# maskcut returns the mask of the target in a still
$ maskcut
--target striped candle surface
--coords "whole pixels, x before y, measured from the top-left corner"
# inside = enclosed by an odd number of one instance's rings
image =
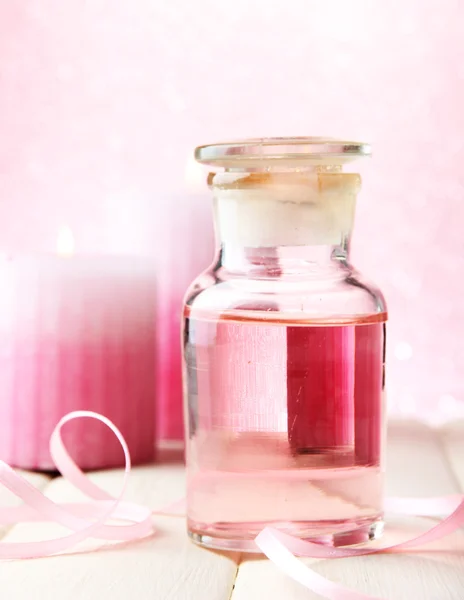
[[[119,427],[127,441],[134,464],[153,459],[155,416],[155,289],[153,265],[140,259],[109,257],[60,257],[51,255],[32,257],[20,256],[0,260],[0,458],[17,467],[48,470],[54,468],[48,449],[49,437],[58,420],[67,412],[80,409],[97,411],[108,417]],[[81,420],[66,427],[63,436],[69,451],[81,467],[87,469],[123,465],[122,452],[114,438],[103,426]]]

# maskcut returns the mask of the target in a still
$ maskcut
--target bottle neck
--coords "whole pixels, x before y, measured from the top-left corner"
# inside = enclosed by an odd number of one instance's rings
[[[334,275],[349,264],[349,239],[345,238],[340,244],[332,245],[282,246],[250,247],[231,242],[222,242],[220,249],[217,266],[232,273],[249,275],[255,277],[280,277],[286,274],[312,276],[329,276]]]
[[[215,175],[213,180],[215,225],[217,241],[220,252],[218,265],[229,271],[267,276],[286,273],[308,273],[334,272],[347,265],[349,258],[349,243],[353,222],[356,198],[360,181],[358,175],[338,173],[293,172],[289,173],[229,174]]]

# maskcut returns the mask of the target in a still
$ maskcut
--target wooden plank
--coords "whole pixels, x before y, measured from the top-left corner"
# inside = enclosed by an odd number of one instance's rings
[[[35,487],[43,491],[48,484],[50,483],[51,477],[47,475],[39,473],[35,473],[19,470],[21,469],[16,469],[17,473],[21,474],[25,479]],[[4,487],[0,485],[0,507],[18,506],[22,503],[14,494]],[[7,533],[11,526],[6,526],[4,527],[0,527],[0,539]]]
[[[154,517],[159,532],[156,536],[136,543],[116,546],[110,543],[93,540],[79,545],[79,550],[95,549],[90,553],[77,553],[37,560],[11,562],[0,565],[0,588],[7,599],[20,600],[41,597],[51,600],[73,599],[98,600],[109,598],[113,600],[149,600],[229,600],[237,569],[238,555],[209,552],[194,545],[187,538],[184,517]],[[170,465],[138,468],[133,470],[127,499],[154,506],[175,500],[184,494],[184,471],[181,465]],[[60,527],[48,524],[17,525],[6,537],[6,541],[21,541],[56,536],[66,532]],[[78,501],[82,498],[68,483],[60,478],[52,482],[47,489],[47,495],[57,501]],[[111,493],[116,494],[120,488],[123,475],[119,470],[91,474],[92,479]]]
[[[446,425],[442,430],[442,442],[451,468],[454,476],[459,485],[462,492],[464,493],[464,420],[460,420]]]
[[[209,552],[191,544],[185,534],[185,519],[178,517],[154,517],[160,533],[151,539],[125,546],[115,546],[95,540],[83,544],[70,555],[30,561],[0,562],[0,587],[7,599],[20,600],[32,597],[62,600],[64,591],[68,599],[127,598],[169,600],[197,599],[230,600],[252,600],[258,598],[308,600],[319,598],[281,573],[267,560],[245,558],[240,566],[233,591],[238,555]],[[312,564],[319,573],[358,590],[397,600],[416,598],[448,600],[461,600],[464,592],[464,534],[459,533],[431,546],[428,552],[404,555],[384,555],[331,561],[303,560],[308,564]],[[464,480],[464,451],[462,430],[458,425],[448,426],[441,434],[422,425],[401,423],[391,425],[388,442],[387,493],[398,495],[430,495],[456,493]],[[177,457],[161,466],[134,469],[127,498],[159,508],[184,496],[185,470]],[[389,517],[386,535],[378,543],[394,543],[430,527],[431,520]],[[66,533],[62,528],[44,523],[15,526],[5,537],[5,541],[21,541],[51,537]],[[42,475],[26,474],[29,480],[57,501],[78,501],[82,497],[68,484],[59,478],[48,484],[48,478]],[[90,474],[91,478],[114,495],[118,492],[122,479],[122,471],[117,470]],[[0,489],[0,502],[4,504],[16,502],[9,493]],[[82,553],[92,548],[97,551],[90,553]]]
[[[392,600],[409,600],[417,598],[424,600],[461,600],[464,596],[464,534],[459,532],[428,547],[428,552],[396,555],[379,555],[338,560],[325,560],[303,559],[305,563],[314,567],[317,572],[354,589]],[[389,432],[388,442],[387,493],[402,496],[412,495],[423,496],[455,493],[459,491],[456,480],[451,470],[438,433],[422,425],[393,424]],[[254,600],[259,597],[271,600],[316,600],[320,598],[284,575],[269,561],[258,559],[244,559],[240,565],[231,600]],[[419,533],[432,525],[434,521],[427,519],[389,517],[387,528],[382,540],[376,541],[376,545],[393,544]]]
[[[447,456],[444,450],[440,432],[421,423],[404,421],[390,423],[388,430],[387,456],[386,467],[386,495],[428,497],[440,494],[452,494],[458,491],[455,477],[450,469]]]

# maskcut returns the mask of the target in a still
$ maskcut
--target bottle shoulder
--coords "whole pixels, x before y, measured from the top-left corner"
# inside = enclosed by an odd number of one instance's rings
[[[237,311],[278,312],[293,318],[309,319],[316,318],[353,317],[375,315],[386,315],[387,310],[384,296],[376,285],[369,281],[353,268],[349,266],[330,276],[324,274],[319,277],[313,273],[309,276],[290,277],[275,275],[263,278],[237,277],[224,274],[213,268],[206,271],[193,282],[186,294],[185,304],[189,313],[207,313],[211,315]]]

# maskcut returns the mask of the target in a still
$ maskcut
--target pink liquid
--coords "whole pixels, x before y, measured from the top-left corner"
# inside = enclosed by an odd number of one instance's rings
[[[300,537],[336,544],[356,543],[377,535],[382,517],[382,471],[381,464],[384,345],[384,314],[339,321],[287,321],[269,313],[244,311],[240,317],[224,315],[218,321],[196,311],[187,318],[185,343],[186,369],[188,389],[188,523],[190,535],[196,540],[213,547],[253,550],[253,539],[265,525],[271,525]]]

